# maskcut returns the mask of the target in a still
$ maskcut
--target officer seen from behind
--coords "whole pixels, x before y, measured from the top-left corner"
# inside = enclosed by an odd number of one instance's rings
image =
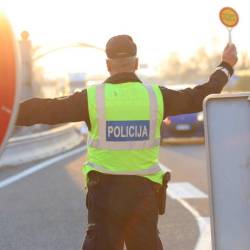
[[[159,250],[163,249],[158,233],[157,225],[158,215],[163,213],[165,201],[165,192],[169,175],[159,166],[160,130],[162,120],[168,116],[202,111],[202,101],[207,95],[220,92],[233,74],[233,67],[238,60],[235,45],[229,45],[223,50],[222,61],[212,74],[207,82],[192,89],[188,88],[180,91],[176,91],[156,85],[147,85],[142,83],[135,73],[138,67],[137,46],[129,35],[120,35],[111,38],[106,45],[107,66],[110,76],[103,84],[90,87],[65,98],[45,99],[33,98],[21,104],[17,124],[21,126],[30,126],[38,123],[47,124],[54,124],[72,122],[85,121],[89,129],[87,162],[83,165],[83,171],[87,178],[88,191],[86,201],[88,212],[88,226],[82,250],[122,250],[125,243],[128,250]]]

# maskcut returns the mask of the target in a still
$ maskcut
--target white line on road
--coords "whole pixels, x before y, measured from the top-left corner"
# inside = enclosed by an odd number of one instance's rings
[[[86,146],[82,146],[82,147],[74,149],[74,150],[67,152],[52,158],[42,162],[30,168],[19,173],[4,180],[0,182],[0,189],[9,185],[28,176],[32,174],[48,167],[51,165],[64,159],[84,152],[86,148]]]
[[[194,199],[201,198],[208,198],[207,194],[197,188],[191,184],[187,182],[176,182],[174,183],[170,183],[168,188],[169,192],[171,192],[173,198],[191,199],[196,198]]]
[[[200,232],[202,232],[202,233],[199,238],[198,242],[196,244],[195,250],[211,250],[211,235],[210,218],[208,217],[202,217],[198,218],[198,223]]]
[[[170,189],[168,189],[168,195],[173,199],[175,199],[180,203],[188,210],[189,210],[196,220],[199,227],[200,235],[198,240],[196,244],[195,250],[210,250],[211,248],[210,227],[210,223],[209,218],[204,218],[200,216],[199,212],[189,205],[184,199],[180,198],[178,198],[177,194]],[[55,163],[67,158],[84,152],[86,148],[86,145],[85,147],[81,147],[65,153],[50,159],[42,162],[24,171],[23,171],[16,175],[10,177],[0,182],[0,189],[9,185],[30,175],[41,170],[46,168]],[[175,184],[169,184],[170,186]],[[197,190],[194,192],[197,193]]]
[[[192,214],[197,222],[199,229],[200,234],[194,250],[211,250],[211,244],[210,223],[210,219],[206,217],[201,217],[201,216],[197,210],[192,207],[190,204],[183,199],[179,198],[177,199],[176,200]],[[170,192],[168,195],[172,198],[173,198]]]
[[[182,198],[181,198],[180,191],[178,195],[176,191],[175,193],[176,188],[174,189],[169,188],[168,191],[168,196],[176,200],[192,214],[198,224],[200,235],[195,247],[195,250],[211,250],[211,246],[210,223],[210,219],[206,217],[201,217],[201,216],[198,211],[194,208],[186,201]],[[199,189],[195,188],[196,189],[193,193],[193,195],[196,194],[197,196],[197,190]],[[169,187],[173,186],[175,183],[169,183]],[[193,188],[190,190],[194,190]],[[178,187],[177,190],[179,189]],[[200,192],[199,195],[200,197]]]

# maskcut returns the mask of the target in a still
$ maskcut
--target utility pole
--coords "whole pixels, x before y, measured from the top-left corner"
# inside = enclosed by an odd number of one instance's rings
[[[32,80],[33,69],[32,68],[32,44],[30,39],[29,38],[29,34],[26,30],[21,33],[21,39],[19,42],[21,62],[22,74],[22,88],[23,90],[21,94],[22,99],[33,97]]]

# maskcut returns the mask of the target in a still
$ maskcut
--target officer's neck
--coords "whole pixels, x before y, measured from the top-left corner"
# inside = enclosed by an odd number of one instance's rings
[[[112,75],[107,79],[103,82],[110,83],[116,83],[133,82],[142,82],[137,76],[134,72],[123,72],[122,73],[118,73],[118,74]]]
[[[135,74],[135,70],[125,70],[127,71],[123,70],[117,70],[113,71],[109,71],[110,75],[110,77],[114,76],[118,74],[129,74],[127,73],[131,74]]]

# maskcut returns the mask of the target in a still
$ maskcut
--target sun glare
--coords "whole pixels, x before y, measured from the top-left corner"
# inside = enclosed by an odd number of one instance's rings
[[[157,65],[172,52],[177,52],[183,59],[192,56],[199,47],[204,47],[210,52],[221,51],[227,42],[227,32],[225,27],[220,23],[218,15],[221,8],[229,5],[235,8],[239,12],[240,18],[239,24],[233,31],[233,40],[238,46],[239,50],[245,50],[250,51],[250,38],[247,34],[250,21],[248,13],[248,2],[243,0],[199,1],[195,0],[185,1],[178,0],[174,1],[165,1],[161,0],[144,2],[128,0],[125,2],[114,0],[100,1],[96,0],[89,1],[71,0],[73,1],[29,0],[8,0],[1,3],[1,7],[8,15],[12,23],[15,32],[18,38],[21,30],[28,30],[32,41],[35,45],[55,47],[59,44],[67,44],[75,42],[86,42],[100,47],[104,47],[107,40],[113,35],[126,33],[131,35],[138,45],[138,54],[142,62],[153,66]],[[78,60],[80,64],[82,60]]]

